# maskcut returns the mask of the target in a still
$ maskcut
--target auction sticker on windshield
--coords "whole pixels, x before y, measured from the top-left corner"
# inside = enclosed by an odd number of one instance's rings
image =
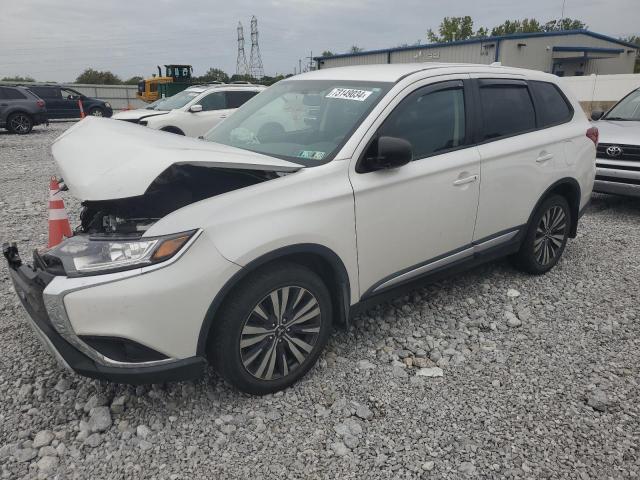
[[[300,151],[298,155],[299,159],[300,158],[315,160],[321,160],[325,157],[325,152],[319,151]]]
[[[343,88],[335,88],[324,98],[331,98],[352,100],[359,101],[365,101],[373,92],[371,91],[355,89]]]

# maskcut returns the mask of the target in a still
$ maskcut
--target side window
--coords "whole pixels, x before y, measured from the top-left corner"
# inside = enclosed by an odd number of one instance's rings
[[[35,94],[44,99],[61,99],[61,94],[59,89],[50,87],[32,87],[31,89]]]
[[[216,92],[208,95],[201,99],[198,103],[203,106],[203,111],[210,111],[223,109],[227,108],[226,105],[225,96],[223,92]]]
[[[451,87],[443,86],[439,89],[434,90],[434,86],[424,87],[411,94],[400,103],[385,121],[379,130],[379,135],[403,138],[411,143],[413,150],[413,159],[420,159],[464,145],[465,135],[465,102],[462,82],[450,82]]]
[[[536,110],[539,116],[539,127],[546,127],[567,122],[573,117],[573,109],[562,94],[557,86],[551,83],[539,81],[530,81],[529,84],[534,96],[536,104]]]
[[[251,98],[259,93],[255,91],[231,91],[227,92],[226,91],[228,108],[238,108]]]
[[[480,81],[480,98],[482,110],[483,126],[483,140],[492,139],[508,136],[536,129],[535,111],[526,83],[502,83],[498,81]]]
[[[7,99],[11,99],[16,100],[21,99],[25,99],[27,98],[25,94],[16,89],[10,88],[6,88],[4,94],[4,98]]]
[[[5,99],[6,97],[5,91],[9,89],[2,87],[0,87],[0,99]]]

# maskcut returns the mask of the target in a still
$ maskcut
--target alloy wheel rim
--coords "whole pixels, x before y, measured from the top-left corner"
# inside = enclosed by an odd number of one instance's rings
[[[534,242],[534,255],[538,263],[543,266],[548,265],[557,258],[565,240],[566,232],[566,215],[563,208],[559,206],[552,206],[543,214],[537,227]]]
[[[317,344],[321,328],[321,312],[318,300],[310,291],[298,286],[285,286],[274,290],[257,303],[245,321],[241,332],[239,345],[241,358],[245,370],[255,378],[267,381],[286,377],[301,366]]]
[[[17,115],[11,119],[11,126],[13,130],[20,133],[24,133],[28,131],[30,123],[28,118],[24,115]]]
[[[101,110],[100,109],[96,109],[92,111],[92,115],[98,117],[102,117],[103,115]]]

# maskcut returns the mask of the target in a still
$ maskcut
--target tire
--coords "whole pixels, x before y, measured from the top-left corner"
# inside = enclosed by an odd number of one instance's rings
[[[98,107],[94,107],[89,110],[89,115],[97,117],[103,117],[107,114],[106,113],[102,108]]]
[[[258,395],[268,394],[287,388],[305,375],[316,362],[327,342],[332,328],[332,305],[329,291],[319,276],[304,266],[287,262],[266,267],[253,273],[245,279],[229,294],[217,315],[218,319],[209,337],[208,356],[215,370],[230,384],[242,392]],[[277,313],[280,304],[286,306],[280,323]]]
[[[552,195],[542,202],[536,211],[529,226],[519,252],[513,258],[515,266],[519,269],[530,274],[540,275],[546,273],[557,264],[566,246],[572,222],[570,207],[566,199],[559,195]]]
[[[15,112],[10,115],[7,119],[7,123],[6,127],[8,131],[15,134],[24,135],[29,133],[32,131],[34,124],[33,120],[28,114],[21,112]]]

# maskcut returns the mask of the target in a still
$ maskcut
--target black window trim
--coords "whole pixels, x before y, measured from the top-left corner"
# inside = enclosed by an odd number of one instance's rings
[[[361,168],[363,162],[368,151],[371,146],[379,137],[380,130],[388,119],[404,101],[420,92],[425,95],[439,91],[462,87],[463,92],[465,119],[465,136],[462,144],[445,150],[441,150],[425,156],[417,158],[413,158],[411,162],[422,160],[475,146],[476,116],[474,110],[475,98],[469,78],[461,78],[459,79],[451,79],[425,85],[416,88],[403,97],[387,116],[383,120],[367,143],[355,166],[356,173],[364,174],[373,172]]]
[[[528,81],[530,93],[534,101],[534,107],[536,111],[536,122],[539,130],[542,130],[565,124],[571,122],[575,116],[575,111],[573,106],[564,93],[555,83],[542,80],[532,80]],[[551,85],[560,95],[566,106],[568,107],[570,114],[567,120],[545,125],[542,124],[538,110],[538,105],[542,103],[532,86],[535,83]]]
[[[538,113],[532,92],[530,88],[527,80],[520,79],[500,78],[477,78],[472,80],[474,87],[476,97],[474,98],[476,107],[478,126],[476,139],[477,145],[482,145],[537,131],[539,127]],[[520,86],[526,89],[532,104],[534,112],[535,124],[534,128],[517,132],[507,135],[484,139],[484,123],[482,106],[480,94],[480,90],[482,86],[498,86],[505,85]]]

